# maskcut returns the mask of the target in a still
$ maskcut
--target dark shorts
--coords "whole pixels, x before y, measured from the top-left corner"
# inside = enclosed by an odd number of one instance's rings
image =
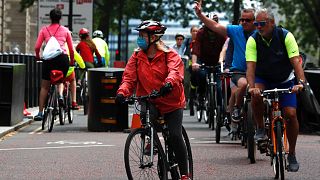
[[[270,83],[261,78],[260,78],[256,76],[255,79],[255,83],[265,84],[264,85],[266,89],[282,88],[286,88],[293,87],[294,85],[294,80],[289,81],[284,83]],[[281,94],[279,99],[281,108],[282,107],[292,107],[296,108],[297,107],[297,103],[296,94],[292,93],[290,94]]]
[[[50,80],[50,72],[53,70],[59,70],[63,72],[64,76],[65,77],[66,77],[69,67],[69,59],[67,55],[66,54],[62,54],[51,60],[44,60],[42,66],[42,79],[46,80]]]
[[[242,74],[234,74],[231,79],[232,82],[237,86],[239,85],[237,84],[240,78],[246,78],[246,75]],[[242,71],[235,69],[231,71],[234,72],[244,72]]]

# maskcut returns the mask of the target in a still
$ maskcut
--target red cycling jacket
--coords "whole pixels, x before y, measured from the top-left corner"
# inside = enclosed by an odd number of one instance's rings
[[[159,110],[161,114],[168,113],[185,106],[185,99],[183,83],[184,75],[184,66],[182,61],[179,55],[172,48],[168,48],[165,52],[161,50],[157,50],[156,54],[153,59],[149,61],[146,53],[141,50],[134,52],[130,58],[127,64],[123,75],[121,84],[116,94],[123,94],[126,98],[132,95],[136,88],[136,95],[141,96],[150,94],[154,90],[159,90],[166,82],[170,82],[174,88],[170,93],[163,97],[160,97],[152,101]]]

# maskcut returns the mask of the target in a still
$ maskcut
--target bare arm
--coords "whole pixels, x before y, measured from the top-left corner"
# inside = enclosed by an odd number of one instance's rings
[[[255,88],[255,76],[256,62],[248,61],[247,62],[247,66],[246,77],[248,82],[249,88]]]
[[[296,77],[299,83],[299,84],[294,86],[292,89],[293,92],[298,92],[303,89],[303,86],[305,85],[301,84],[300,85],[301,79],[303,83],[305,82],[305,79],[304,72],[301,65],[299,61],[299,56],[295,56],[291,58],[290,57],[290,61],[293,68],[297,77]]]
[[[223,26],[215,21],[210,19],[204,15],[201,11],[201,1],[199,2],[195,2],[195,7],[194,7],[196,14],[199,18],[205,25],[206,26],[213,31],[218,33],[222,35],[223,36],[227,36],[227,31],[226,27]]]

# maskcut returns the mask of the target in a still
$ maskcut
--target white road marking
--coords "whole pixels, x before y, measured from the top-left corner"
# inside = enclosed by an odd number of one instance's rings
[[[62,141],[51,142],[47,142],[47,144],[58,144],[62,145],[64,144],[77,145],[81,144],[85,145],[89,145],[92,144],[90,145],[98,144],[96,145],[101,145],[104,143],[92,141],[84,141],[80,142],[82,141],[75,142],[77,141],[67,140],[60,140]]]
[[[61,146],[49,147],[51,146],[47,147],[40,147],[24,148],[14,148],[0,149],[0,151],[7,151],[24,150],[39,150],[52,149],[56,149],[73,148],[82,148],[99,147],[112,147],[116,145],[86,145],[84,146]]]

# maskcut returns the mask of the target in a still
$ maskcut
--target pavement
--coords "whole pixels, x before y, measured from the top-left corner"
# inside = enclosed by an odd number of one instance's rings
[[[24,117],[21,122],[12,126],[0,126],[0,138],[1,138],[12,132],[16,131],[21,128],[27,125],[32,123],[35,115],[37,115],[38,111],[38,107],[32,107],[34,108],[30,108],[26,110],[32,114],[29,115]]]

